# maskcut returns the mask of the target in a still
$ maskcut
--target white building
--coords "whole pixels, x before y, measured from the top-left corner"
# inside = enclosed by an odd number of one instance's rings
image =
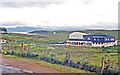
[[[114,46],[115,44],[115,37],[106,35],[89,35],[84,33],[78,32],[74,32],[69,35],[69,40],[66,42],[70,45],[74,45],[81,46],[88,46],[99,47],[103,47]]]
[[[7,41],[8,40],[4,40],[0,39],[0,44],[6,43]]]

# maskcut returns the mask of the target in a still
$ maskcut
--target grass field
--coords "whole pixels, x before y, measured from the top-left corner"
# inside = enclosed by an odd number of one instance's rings
[[[2,44],[4,50],[8,52],[11,52],[12,50],[13,49],[9,49],[10,44],[11,46],[14,45],[14,53],[16,53],[16,55],[20,53],[20,52],[22,53],[26,53],[26,46],[28,46],[28,53],[34,54],[38,54],[39,58],[40,57],[44,56],[45,50],[47,50],[46,56],[49,57],[53,57],[55,59],[59,59],[57,60],[63,61],[65,60],[66,54],[65,55],[66,51],[72,52],[71,53],[71,61],[75,62],[76,63],[78,62],[83,63],[87,63],[87,65],[90,65],[95,66],[99,68],[101,68],[102,56],[104,56],[105,65],[107,66],[108,65],[113,68],[110,69],[116,68],[114,69],[118,69],[118,51],[119,53],[118,49],[120,46],[109,47],[101,48],[90,47],[84,48],[68,47],[57,47],[53,46],[54,49],[51,48],[51,49],[48,47],[52,47],[48,44],[60,42],[64,42],[68,40],[69,34],[72,32],[66,31],[60,31],[55,34],[51,33],[43,34],[37,34],[33,36],[24,34],[17,34],[13,33],[5,34],[2,35],[2,39],[5,39],[9,41],[8,43],[4,44]],[[95,34],[105,34],[115,36],[117,40],[119,38],[118,35],[118,31],[92,31],[88,30],[90,31],[81,31],[83,32]],[[25,49],[21,50],[21,44],[19,43],[24,42],[24,48]],[[31,44],[35,44],[36,45],[31,45]]]

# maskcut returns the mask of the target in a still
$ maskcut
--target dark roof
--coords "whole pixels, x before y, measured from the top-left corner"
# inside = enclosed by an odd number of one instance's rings
[[[116,38],[114,36],[104,35],[83,35],[83,37],[87,37],[96,38]]]
[[[107,35],[83,35],[84,39],[69,39],[69,41],[86,41],[99,42],[115,42],[115,41],[115,37]],[[111,40],[113,37],[114,40]],[[110,40],[106,40],[107,39],[108,39]],[[89,38],[91,39],[88,39]]]
[[[69,41],[91,41],[91,40],[79,39],[69,39]]]

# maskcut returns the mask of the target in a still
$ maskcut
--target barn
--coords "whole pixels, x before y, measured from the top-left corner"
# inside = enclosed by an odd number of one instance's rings
[[[84,33],[78,32],[74,32],[69,35],[69,40],[66,42],[70,45],[74,45],[81,46],[88,46],[99,47],[103,47],[114,46],[115,44],[115,37],[107,35],[89,35]]]

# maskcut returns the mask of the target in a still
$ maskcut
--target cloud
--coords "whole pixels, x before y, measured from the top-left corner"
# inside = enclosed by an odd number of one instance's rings
[[[12,21],[10,22],[4,22],[0,23],[0,27],[12,28],[21,27],[25,27],[23,26],[27,23],[16,21],[17,22]]]
[[[47,7],[52,4],[57,4],[55,5],[63,3],[61,2],[1,2],[0,5],[1,3],[1,7],[6,7],[10,8],[10,7],[14,8],[18,8],[29,7],[39,7],[43,8]]]
[[[89,4],[95,2],[95,0],[81,0],[79,1],[85,4]]]
[[[109,28],[107,29],[116,28],[118,25],[118,20],[117,22],[118,16],[118,5],[117,5],[119,0],[64,0],[58,1],[52,0],[48,1],[46,0],[46,2],[18,2],[17,4],[13,2],[11,3],[6,3],[8,4],[1,3],[2,5],[0,8],[0,23],[3,24],[13,22],[12,24],[15,26],[14,24],[18,25],[16,23],[18,21],[20,26],[37,27],[42,27],[46,26],[47,27],[51,27],[51,29],[54,25],[54,28],[61,27],[67,27],[65,28],[71,27],[88,28]],[[7,25],[11,26],[11,24],[9,24]],[[9,8],[10,7],[12,8]]]
[[[3,1],[4,0],[0,1],[0,6],[2,7],[6,7],[10,8],[10,7],[14,8],[18,8],[29,7],[41,7],[42,8],[47,7],[52,4],[56,4],[56,5],[66,2],[63,0],[19,0],[21,1],[15,0],[5,0]]]

